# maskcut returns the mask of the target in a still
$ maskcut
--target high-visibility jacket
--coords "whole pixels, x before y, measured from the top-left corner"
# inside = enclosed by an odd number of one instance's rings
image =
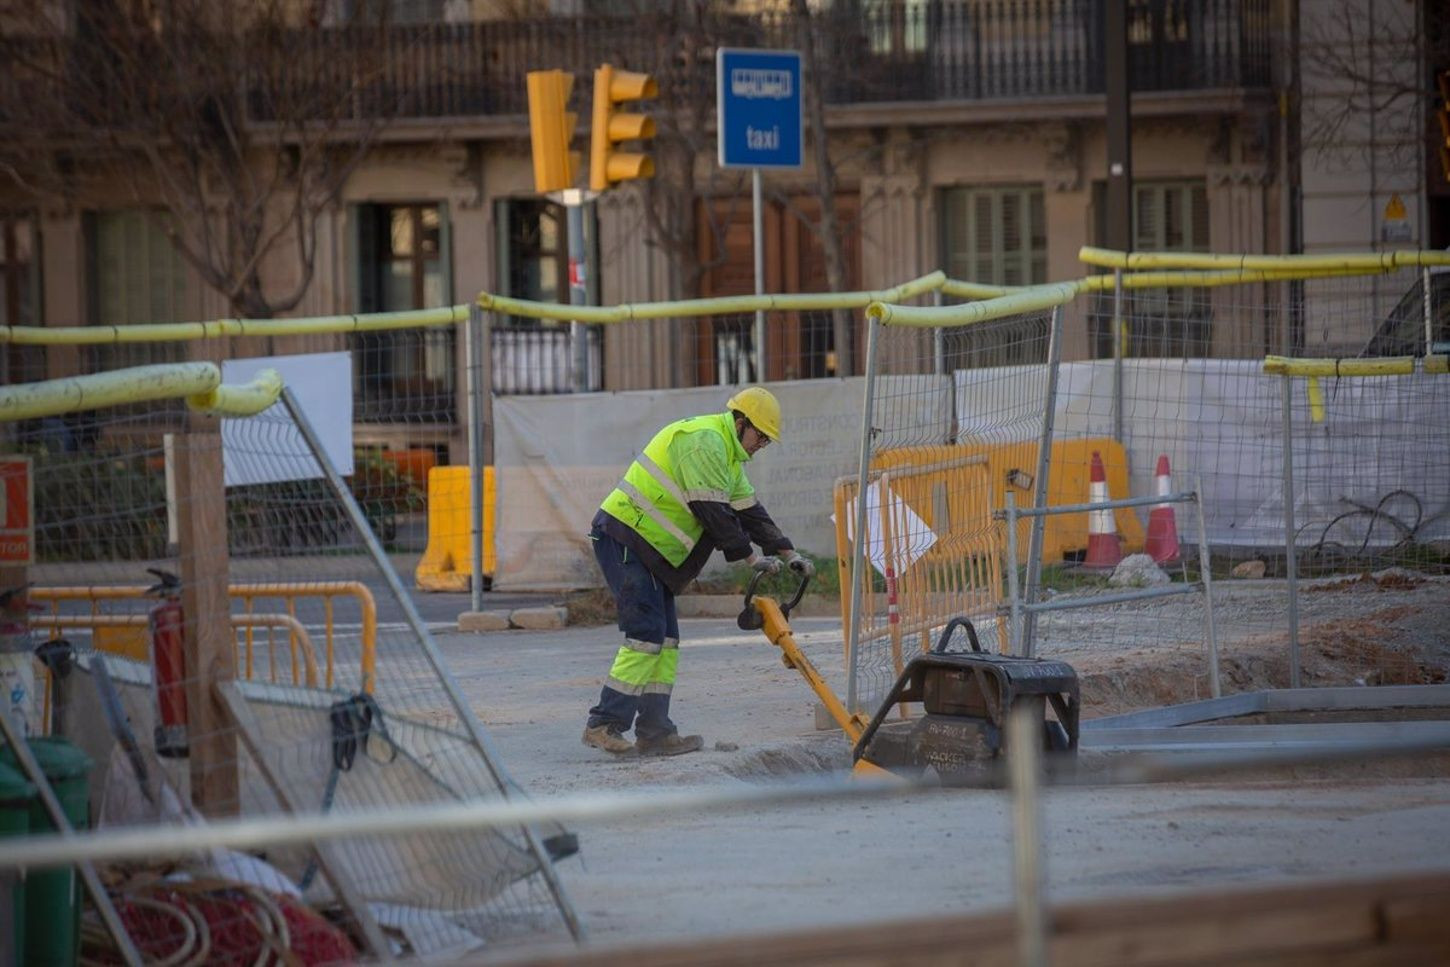
[[[654,436],[602,504],[596,523],[627,546],[635,548],[651,571],[677,594],[695,578],[718,546],[728,560],[740,560],[750,555],[752,539],[769,555],[792,547],[759,503],[743,466],[751,458],[737,439],[733,417],[729,412],[687,418],[667,425]]]

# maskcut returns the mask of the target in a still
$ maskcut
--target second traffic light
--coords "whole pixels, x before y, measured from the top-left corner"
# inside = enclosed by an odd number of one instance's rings
[[[619,149],[621,142],[647,140],[655,136],[655,123],[648,115],[619,110],[620,106],[628,102],[657,97],[657,84],[651,75],[615,70],[611,65],[605,64],[596,69],[594,76],[589,188],[595,191],[603,191],[624,180],[653,177],[654,171],[653,161],[647,153]]]

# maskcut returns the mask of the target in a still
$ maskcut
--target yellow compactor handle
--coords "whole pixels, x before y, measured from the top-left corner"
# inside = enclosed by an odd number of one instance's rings
[[[784,608],[772,597],[755,595],[755,588],[761,576],[761,571],[752,576],[745,594],[745,607],[737,623],[744,629],[760,628],[770,642],[780,648],[784,665],[799,671],[853,746],[859,741],[868,722],[860,715],[849,712],[825,681],[819,672],[799,648],[788,623],[788,614],[801,600],[810,578],[803,576],[793,598]],[[894,776],[894,774],[862,758],[855,763],[852,773],[878,776]]]

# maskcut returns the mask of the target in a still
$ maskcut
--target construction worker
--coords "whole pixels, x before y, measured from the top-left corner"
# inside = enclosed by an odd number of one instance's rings
[[[596,556],[617,605],[619,627],[625,638],[615,657],[597,705],[590,709],[583,744],[617,755],[673,755],[699,750],[704,742],[700,735],[681,736],[668,713],[676,675],[679,634],[674,598],[697,576],[717,547],[728,561],[747,561],[755,570],[776,574],[785,566],[806,577],[815,574],[811,562],[797,553],[756,498],[743,466],[759,451],[780,438],[781,407],[773,394],[761,387],[746,387],[727,400],[727,411],[683,419],[667,425],[654,436],[595,514],[590,535]],[[637,741],[624,738],[632,727]]]

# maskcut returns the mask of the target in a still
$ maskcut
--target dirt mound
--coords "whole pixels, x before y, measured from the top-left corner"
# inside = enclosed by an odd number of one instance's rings
[[[1450,652],[1443,637],[1426,630],[1450,616],[1450,603],[1428,615],[1424,606],[1394,605],[1357,618],[1343,618],[1300,626],[1301,685],[1310,687],[1439,684],[1450,680]],[[1203,655],[1155,649],[1141,649],[1102,656],[1087,656],[1073,660],[1079,674],[1085,717],[1109,715],[1137,709],[1211,698],[1209,676]],[[1261,637],[1227,647],[1220,654],[1221,687],[1225,694],[1290,687],[1288,634]]]

